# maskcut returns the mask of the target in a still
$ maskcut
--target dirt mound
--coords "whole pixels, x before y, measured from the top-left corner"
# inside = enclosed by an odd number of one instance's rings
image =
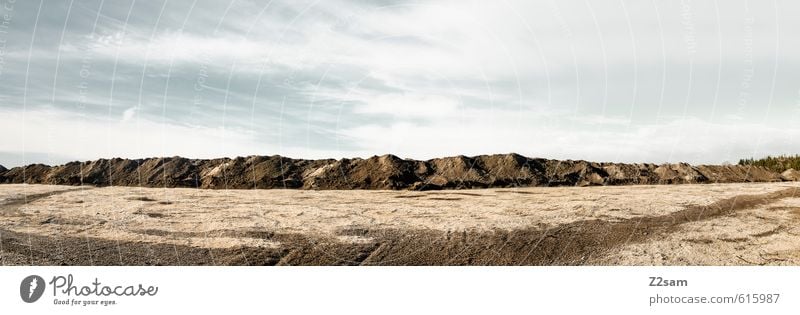
[[[647,164],[598,163],[585,161],[536,159],[514,154],[463,156],[440,158],[424,161],[405,159],[392,155],[374,156],[366,159],[316,160],[293,159],[279,156],[256,156],[214,159],[190,159],[179,157],[150,158],[129,160],[117,158],[83,162],[72,162],[58,166],[34,164],[7,170],[0,168],[0,183],[25,183],[70,185],[172,187],[189,187],[219,189],[261,189],[284,188],[307,189],[399,189],[422,190],[503,187],[620,185],[639,184],[731,183],[742,182],[765,182],[797,180],[800,172],[792,170],[779,174],[763,167],[747,165],[731,165]]]
[[[403,189],[420,180],[416,172],[416,161],[401,159],[393,155],[385,155],[380,157],[374,156],[367,159],[344,159],[317,167],[304,176],[305,182],[302,188],[311,189]]]
[[[327,162],[317,161],[296,160],[279,156],[252,156],[248,157],[238,157],[234,159],[202,160],[195,163],[198,170],[195,175],[198,179],[197,187],[206,188],[251,189],[278,188],[299,188],[303,186],[302,172],[308,167],[318,164],[323,164]]]
[[[798,171],[794,169],[789,169],[785,171],[780,175],[780,176],[782,180],[787,181],[796,181],[800,180],[800,171]]]

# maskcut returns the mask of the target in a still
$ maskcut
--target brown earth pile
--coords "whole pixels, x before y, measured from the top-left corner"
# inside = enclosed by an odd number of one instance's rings
[[[785,181],[796,181],[800,180],[800,171],[798,171],[794,169],[789,169],[781,173],[781,179]]]
[[[369,158],[310,160],[294,159],[278,156],[258,156],[212,159],[190,159],[179,157],[134,159],[105,159],[83,162],[72,162],[57,166],[33,164],[8,170],[0,166],[0,183],[115,186],[172,187],[192,187],[218,189],[260,189],[283,188],[306,189],[396,189],[424,190],[501,187],[655,184],[765,182],[785,181],[791,178],[758,166],[731,165],[647,164],[598,163],[579,160],[552,160],[526,157],[516,154],[469,156],[440,158],[424,161],[400,158],[392,155],[374,156]]]

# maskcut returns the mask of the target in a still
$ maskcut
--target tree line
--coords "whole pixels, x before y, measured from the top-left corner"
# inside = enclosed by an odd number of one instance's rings
[[[756,159],[752,158],[739,160],[739,165],[749,165],[760,166],[765,167],[773,171],[782,172],[789,169],[793,169],[800,170],[800,155],[782,155],[778,156],[768,156],[760,159]]]

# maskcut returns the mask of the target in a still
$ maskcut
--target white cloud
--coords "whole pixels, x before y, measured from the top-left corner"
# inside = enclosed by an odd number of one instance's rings
[[[755,124],[739,124],[733,125],[712,123],[695,118],[676,119],[660,124],[641,124],[620,125],[620,120],[597,117],[571,123],[562,123],[564,118],[544,116],[528,111],[504,111],[470,110],[462,113],[459,119],[442,119],[431,124],[414,124],[399,122],[386,125],[373,124],[342,130],[343,134],[354,138],[355,142],[363,145],[368,152],[391,152],[403,156],[419,158],[429,158],[462,154],[469,155],[514,152],[534,157],[565,159],[582,159],[595,161],[650,162],[658,163],[683,161],[693,163],[706,163],[717,164],[726,161],[736,161],[740,158],[780,153],[794,153],[800,142],[800,131]]]
[[[610,1],[588,6],[585,1],[505,1],[504,4],[455,1],[439,1],[430,3],[393,5],[368,9],[345,1],[334,5],[318,4],[298,16],[280,16],[268,13],[255,22],[253,13],[232,18],[229,22],[247,25],[248,33],[179,32],[173,31],[159,32],[152,39],[148,30],[125,35],[118,32],[84,39],[92,42],[91,49],[100,56],[115,57],[118,49],[121,60],[136,61],[191,63],[205,62],[225,66],[235,61],[242,66],[241,71],[256,70],[253,66],[265,63],[301,68],[332,64],[347,64],[378,71],[423,68],[446,76],[486,72],[491,78],[498,75],[512,77],[514,73],[560,69],[569,70],[578,65],[600,67],[605,62],[611,65],[628,64],[635,58],[642,64],[660,64],[665,57],[669,63],[685,63],[692,59],[698,62],[720,62],[719,48],[727,62],[738,61],[750,52],[755,60],[775,58],[774,43],[782,39],[776,30],[800,27],[800,21],[783,16],[793,4],[780,3],[777,17],[769,4],[746,11],[743,2],[717,7],[703,3],[692,3],[688,21],[681,3],[625,3]],[[800,47],[784,41],[779,56],[796,60]],[[747,29],[760,42],[749,51],[745,48]],[[758,23],[748,24],[747,17],[758,17]],[[75,46],[70,42],[62,44],[62,51]],[[775,24],[779,17],[782,24],[777,28]],[[717,10],[723,11],[718,20]]]
[[[86,160],[101,158],[124,157],[129,158],[171,156],[176,155],[193,158],[213,158],[238,156],[283,154],[289,156],[309,156],[317,158],[327,158],[332,152],[328,151],[324,152],[310,148],[298,147],[292,144],[280,145],[278,140],[260,139],[249,131],[236,128],[215,128],[196,126],[180,126],[160,123],[142,118],[122,121],[110,120],[100,120],[58,110],[35,110],[26,112],[20,110],[0,110],[0,115],[6,120],[3,129],[15,131],[0,133],[0,152],[35,152],[39,154],[49,154],[55,157],[68,157]],[[59,160],[51,163],[64,163]]]
[[[787,125],[777,131],[776,122],[787,121],[786,104],[796,104],[797,93],[790,76],[800,63],[800,45],[791,39],[800,22],[791,15],[797,4],[784,2],[745,6],[746,2],[690,2],[689,15],[678,1],[535,1],[467,2],[450,0],[393,4],[381,7],[367,1],[276,1],[258,20],[252,3],[239,3],[222,20],[210,6],[200,4],[191,15],[171,8],[156,25],[153,20],[133,19],[129,25],[100,23],[97,37],[69,29],[57,55],[51,42],[35,39],[33,47],[20,47],[6,56],[19,77],[4,88],[8,107],[24,104],[13,82],[25,82],[28,108],[34,108],[38,95],[55,96],[52,106],[63,109],[28,112],[24,127],[18,118],[2,128],[29,132],[23,145],[19,132],[6,132],[0,149],[11,151],[77,152],[89,156],[185,155],[207,157],[241,154],[282,153],[308,158],[394,153],[414,157],[517,151],[534,156],[636,161],[713,161],[760,153],[791,153],[797,128]],[[112,93],[115,106],[146,104],[155,96],[168,124],[147,120],[146,105],[140,113],[131,107],[110,123],[103,109],[84,119],[72,103],[106,107]],[[232,122],[248,121],[267,134],[308,134],[302,144],[286,143],[230,127]],[[93,86],[85,100],[74,86],[86,56],[91,56]],[[364,148],[350,151],[323,150],[333,131],[341,133],[342,146]],[[200,78],[209,84],[201,94],[191,89]],[[192,103],[192,97],[203,97],[203,107]],[[714,124],[694,117],[737,124]],[[172,63],[184,67],[171,72],[166,69]],[[262,70],[268,74],[263,81],[256,77]],[[269,122],[281,120],[282,131]],[[59,55],[61,66],[49,64]],[[114,15],[124,17],[127,5]],[[201,109],[204,115],[183,115]],[[225,119],[207,118],[222,112]],[[114,90],[101,84],[114,81]],[[32,72],[27,75],[28,55]]]
[[[362,97],[360,100],[366,104],[356,108],[355,112],[361,114],[387,114],[407,118],[411,117],[436,119],[441,117],[455,114],[459,104],[458,100],[438,95],[410,94],[394,94],[393,93],[367,97]]]
[[[22,147],[26,151],[88,160],[103,157],[143,157],[179,155],[194,158],[208,158],[279,154],[292,157],[319,158],[363,157],[389,152],[405,157],[422,159],[463,154],[470,155],[515,152],[534,157],[604,161],[645,162],[685,161],[693,163],[720,163],[745,157],[794,152],[800,143],[800,130],[788,130],[772,126],[716,124],[693,118],[675,120],[660,124],[620,126],[618,120],[588,119],[591,123],[579,122],[569,125],[552,123],[554,118],[527,111],[464,110],[458,119],[444,118],[432,124],[418,124],[400,121],[386,125],[372,124],[338,130],[343,137],[350,137],[362,147],[354,150],[342,149],[325,150],[280,143],[279,139],[263,139],[246,130],[167,125],[143,119],[124,121],[100,121],[56,111],[28,111],[24,116],[21,110],[2,110],[0,114],[7,119],[5,128],[16,132],[0,134],[0,152],[20,152]]]
[[[146,61],[154,63],[201,63],[209,61],[218,62],[236,60],[248,61],[253,60],[257,62],[268,52],[269,45],[257,43],[251,40],[222,37],[204,37],[174,32],[160,34],[151,40],[146,37],[136,37],[124,39],[124,34],[118,32],[113,34],[89,39],[94,41],[89,48],[94,54],[111,58],[117,58],[124,62],[136,62],[140,63]]]
[[[134,107],[132,107],[127,109],[123,112],[121,122],[127,122],[133,119],[136,114],[136,108]]]

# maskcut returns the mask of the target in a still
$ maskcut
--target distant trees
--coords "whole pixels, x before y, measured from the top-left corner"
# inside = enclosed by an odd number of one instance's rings
[[[757,160],[753,158],[739,160],[739,165],[752,165],[765,167],[771,170],[778,172],[782,172],[788,169],[800,170],[800,155],[781,155],[777,157],[769,156]]]

